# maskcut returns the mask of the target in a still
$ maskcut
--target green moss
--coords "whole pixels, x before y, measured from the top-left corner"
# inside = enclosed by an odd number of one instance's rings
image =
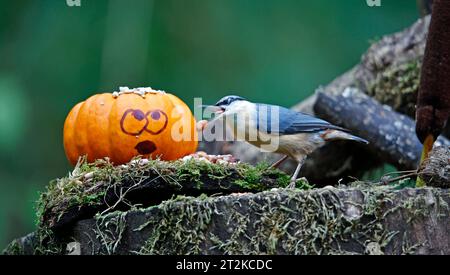
[[[413,196],[398,200],[406,193],[399,193],[392,186],[370,185],[364,182],[356,182],[349,187],[317,189],[304,191],[287,189],[235,196],[210,197],[205,195],[194,197],[177,196],[158,205],[134,211],[145,211],[147,219],[135,228],[126,228],[131,224],[127,220],[129,212],[115,212],[97,216],[91,233],[86,232],[92,239],[92,254],[179,254],[252,254],[256,255],[269,254],[378,254],[391,253],[394,248],[397,253],[412,254],[425,243],[414,243],[414,232],[405,231],[400,237],[398,231],[386,228],[386,224],[392,226],[392,219],[397,219],[398,215],[408,215],[410,223],[421,223],[429,214],[448,219],[449,207],[437,189],[432,192],[420,192]],[[58,254],[65,253],[65,242],[56,239],[52,232],[43,230],[38,233],[38,240],[35,254]],[[123,250],[129,240],[128,232],[139,231],[147,238],[140,249],[133,251]],[[12,243],[9,249],[10,253],[21,253],[18,243]],[[404,201],[397,205],[393,205],[393,201]],[[435,207],[424,210],[430,203]]]
[[[66,247],[64,242],[56,238],[56,235],[51,231],[47,229],[39,227],[37,231],[21,239],[15,240],[9,244],[7,248],[1,254],[8,255],[23,255],[27,254],[36,255],[60,255],[65,254],[65,249]]]
[[[66,244],[62,240],[58,239],[54,232],[47,228],[42,227],[37,230],[35,234],[34,253],[34,255],[64,255],[66,251]]]
[[[267,187],[261,183],[263,178],[270,178],[276,181],[278,186],[282,188],[286,188],[290,183],[291,177],[285,173],[278,169],[270,168],[269,164],[262,162],[254,166],[247,164],[240,164],[237,168],[240,178],[234,181],[236,182],[234,183],[246,189],[258,191],[262,191],[267,190]],[[296,188],[304,190],[308,190],[313,188],[313,185],[311,185],[306,181],[302,179],[299,179],[296,184]]]
[[[198,188],[200,189],[202,185],[201,178],[205,176],[211,179],[217,180],[221,180],[231,175],[231,170],[225,165],[203,161],[199,161],[194,159],[189,160],[180,162],[177,163],[176,175],[176,179],[180,181],[185,180],[197,183]]]
[[[22,245],[20,244],[18,240],[15,240],[9,244],[2,252],[1,254],[6,255],[23,255],[24,253]]]
[[[415,106],[418,89],[419,88],[421,63],[418,61],[411,61],[403,64],[388,68],[379,73],[374,81],[368,86],[367,94],[373,97],[382,103],[391,106],[395,110],[407,115],[411,117],[415,117]]]
[[[363,194],[364,201],[352,205],[360,211],[358,215],[349,215],[346,211],[350,202],[338,195],[339,189],[302,191],[288,190],[278,192],[266,192],[251,196],[244,200],[235,199],[233,203],[224,205],[221,199],[208,198],[201,200],[184,197],[162,203],[158,208],[161,216],[153,217],[142,226],[150,230],[149,238],[137,254],[196,254],[200,253],[247,254],[352,254],[356,253],[375,254],[383,254],[394,238],[398,236],[398,232],[386,230],[384,220],[406,206],[402,205],[390,211],[385,208],[392,200],[395,195],[391,187],[383,186],[368,188],[360,184],[357,190]],[[410,244],[411,240],[408,236],[403,236],[403,253],[412,253],[420,244]],[[220,222],[220,230],[215,230]],[[350,240],[352,245],[347,244]]]
[[[214,163],[193,159],[168,162],[157,160],[143,161],[136,159],[126,165],[114,166],[107,160],[99,160],[91,164],[86,163],[85,159],[82,159],[71,173],[66,177],[52,181],[47,188],[46,192],[42,193],[37,204],[38,221],[40,226],[46,226],[56,223],[70,209],[84,207],[106,206],[105,197],[109,193],[119,194],[116,203],[110,204],[104,213],[113,211],[118,204],[122,202],[132,207],[132,203],[126,201],[126,194],[144,182],[151,183],[153,179],[161,179],[166,184],[180,190],[184,184],[193,184],[201,191],[205,180],[216,182],[218,191],[222,183],[226,182],[240,186],[247,191],[259,192],[267,189],[268,182],[272,182],[271,187],[285,187],[289,182],[289,176],[279,170],[269,168],[267,164],[261,164],[254,166],[245,163],[231,164]],[[299,180],[298,187],[304,189],[311,187]]]
[[[389,208],[395,195],[395,186],[374,185],[363,182],[354,182],[349,188],[361,193],[364,199],[359,203],[338,195],[341,189],[314,189],[306,182],[299,180],[296,186],[304,190],[279,189],[272,191],[265,191],[266,186],[261,184],[261,179],[272,179],[281,187],[288,186],[290,179],[288,175],[263,163],[255,166],[247,164],[228,165],[214,164],[195,160],[168,162],[156,160],[140,165],[134,164],[114,167],[107,161],[99,161],[94,164],[80,163],[68,177],[53,181],[46,193],[42,194],[38,207],[40,220],[34,254],[64,254],[66,241],[58,239],[46,226],[44,214],[50,209],[60,215],[70,206],[100,204],[109,188],[119,188],[123,182],[132,179],[137,184],[156,175],[164,178],[167,183],[177,187],[184,181],[193,182],[200,188],[205,177],[213,178],[219,183],[231,176],[234,183],[246,189],[261,193],[254,195],[241,195],[237,197],[209,197],[201,194],[198,198],[178,196],[146,209],[155,213],[133,231],[148,231],[148,238],[138,251],[122,251],[121,247],[127,228],[127,212],[112,212],[114,207],[96,215],[92,243],[98,243],[100,247],[92,247],[93,254],[135,253],[140,254],[195,254],[204,253],[219,254],[349,254],[356,253],[377,254],[384,253],[399,232],[385,229],[385,220],[398,211],[406,209],[412,213],[410,222],[416,222],[430,214],[421,210],[427,202],[427,198],[419,196],[407,200],[401,205]],[[411,242],[412,236],[403,235],[402,253],[412,253],[423,244]],[[448,205],[435,194],[439,207],[438,212],[448,216]],[[19,243],[12,243],[8,249],[12,253],[21,253]],[[349,215],[346,211],[351,203],[358,215]],[[219,225],[225,230],[217,231]],[[353,244],[349,248],[349,239]]]
[[[76,205],[97,205],[102,203],[102,199],[105,194],[109,182],[120,182],[121,175],[119,169],[115,169],[109,161],[103,160],[89,165],[83,158],[68,176],[64,178],[54,180],[49,183],[45,192],[41,193],[36,207],[36,211],[38,219],[38,225],[42,225],[45,212],[51,208],[53,212],[62,215],[66,209]]]
[[[205,242],[207,237],[206,230],[210,226],[212,213],[216,211],[211,198],[205,197],[199,200],[191,197],[179,196],[175,199],[163,202],[158,208],[162,210],[161,219],[154,219],[144,224],[145,227],[149,226],[152,229],[149,237],[140,251],[134,253],[141,254],[151,255],[160,254],[177,254],[181,255],[200,254],[202,250],[202,243]],[[141,226],[136,230],[142,230],[143,226]],[[181,205],[184,207],[176,207]]]
[[[101,246],[99,250],[94,254],[103,254],[110,255],[117,254],[119,247],[123,239],[123,235],[127,227],[126,222],[126,212],[117,212],[119,211],[101,215],[96,215],[95,220],[95,227],[93,230],[95,234],[95,237],[99,242]]]

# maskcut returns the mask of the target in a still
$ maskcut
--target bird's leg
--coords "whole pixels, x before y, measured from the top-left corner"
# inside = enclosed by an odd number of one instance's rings
[[[284,162],[288,157],[286,154],[283,158],[282,156],[282,158],[271,165],[270,168],[276,168]]]
[[[290,181],[288,188],[293,189],[295,189],[296,185],[297,178],[300,171],[305,161],[306,157],[304,157],[298,161],[298,165]]]

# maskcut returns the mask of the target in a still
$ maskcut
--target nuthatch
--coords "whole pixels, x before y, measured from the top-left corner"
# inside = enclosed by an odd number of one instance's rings
[[[290,187],[295,187],[296,180],[301,168],[304,163],[307,156],[327,142],[337,140],[350,140],[367,144],[366,140],[349,134],[347,130],[306,114],[294,111],[280,106],[257,103],[252,103],[241,97],[231,95],[223,98],[214,105],[210,105],[202,106],[209,109],[216,114],[214,121],[218,119],[224,119],[228,127],[233,129],[234,136],[239,140],[243,140],[257,147],[262,148],[267,145],[267,140],[276,140],[276,147],[270,149],[273,152],[285,155],[284,157],[272,165],[272,167],[277,167],[289,157],[296,161],[298,165],[291,179]],[[251,138],[251,131],[257,134]]]

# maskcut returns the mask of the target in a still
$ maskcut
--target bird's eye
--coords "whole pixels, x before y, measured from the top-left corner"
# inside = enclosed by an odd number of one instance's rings
[[[147,118],[146,117],[145,113],[140,110],[136,109],[128,109],[123,115],[121,121],[121,128],[124,133],[130,135],[137,136],[141,134],[149,123]]]
[[[167,127],[168,121],[168,117],[164,111],[160,110],[152,110],[147,113],[146,115],[147,119],[148,117],[149,123],[145,130],[151,134],[155,135],[160,133]]]

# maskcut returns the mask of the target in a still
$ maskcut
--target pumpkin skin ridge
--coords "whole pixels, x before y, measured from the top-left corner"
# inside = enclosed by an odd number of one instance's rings
[[[93,116],[95,119],[95,103],[97,96],[98,95],[94,95],[87,100],[88,103],[89,101],[88,110],[85,128],[85,133],[87,142],[86,145],[87,156],[88,162],[92,162],[97,158],[91,153],[94,151],[93,148],[91,141],[91,137],[90,133],[91,133],[90,129],[93,123],[97,123],[93,121],[92,120]]]
[[[172,112],[171,116],[171,118],[173,114],[176,107],[175,100],[174,98],[169,96],[170,101],[171,105]],[[171,156],[171,160],[172,160],[176,159],[182,155],[183,155],[183,148],[181,148],[175,152],[178,153],[174,156]],[[179,122],[179,120],[182,124],[184,122],[180,121],[184,118],[180,116],[179,118],[174,121],[174,123]],[[178,141],[174,141],[178,146],[178,144],[182,145],[182,142]],[[172,135],[172,130],[174,129],[170,129]],[[184,106],[181,107],[184,109]],[[172,145],[167,145],[170,146]]]
[[[114,124],[113,124],[116,119],[116,117],[118,112],[118,108],[117,104],[120,97],[114,98],[109,115],[109,135],[110,153],[110,158],[112,162],[115,165],[119,165],[120,161],[116,155],[117,154],[113,147],[115,146],[115,131]]]
[[[153,143],[157,144],[157,148],[153,153],[147,156],[153,159],[160,158],[163,160],[170,160],[170,156],[165,148],[167,147],[166,144],[170,139],[164,138],[167,136],[167,132],[170,128],[172,123],[170,115],[165,112],[167,120],[166,125],[162,130],[156,131],[160,134],[151,135]],[[153,111],[156,109],[162,110],[166,110],[170,108],[167,103],[166,94],[162,95],[163,94],[151,94],[150,96],[146,96],[145,101],[147,107],[147,111]],[[153,119],[150,113],[149,118],[150,124],[150,128],[153,123]],[[159,106],[156,108],[154,108],[153,105]],[[162,152],[166,151],[165,156]]]
[[[80,147],[78,143],[79,141],[79,136],[80,130],[77,131],[78,127],[79,116],[81,111],[85,105],[86,100],[85,102],[84,100],[79,109],[73,125],[74,129],[74,146],[76,149],[77,154],[80,158],[81,157],[83,156],[83,152],[80,149]]]
[[[161,151],[165,151],[169,153],[163,154],[160,152],[159,157],[164,160],[173,160],[174,158],[173,156],[174,152],[173,150],[169,150],[166,148],[170,148],[170,143],[174,142],[172,140],[171,132],[170,131],[173,126],[174,120],[170,113],[168,113],[167,116],[169,121],[169,125],[163,130],[164,134],[170,136],[170,139],[161,139],[159,142],[161,148],[160,151]],[[162,99],[163,95],[157,95],[158,99],[163,105],[163,109],[168,110],[173,110],[173,104],[172,106],[170,99],[167,103],[167,100]],[[164,95],[165,98],[168,95]]]
[[[67,158],[72,165],[74,165],[77,163],[79,154],[78,150],[75,144],[75,129],[74,125],[78,116],[78,113],[84,101],[82,101],[74,106],[69,113],[66,119],[64,124],[63,137],[63,144],[66,155]]]
[[[83,152],[80,148],[79,141],[79,135],[81,131],[82,130],[76,130],[79,129],[78,122],[80,118],[80,113],[84,106],[86,101],[83,101],[78,111],[77,115],[73,124],[74,130],[74,146],[78,156],[81,157],[83,156]]]
[[[196,121],[194,116],[189,108],[186,103],[176,96],[172,94],[168,94],[169,97],[171,102],[174,109],[177,108],[174,106],[180,106],[182,107],[184,112],[188,112],[191,114],[190,118],[185,116],[181,116],[180,119],[189,119],[190,129],[190,136],[191,140],[187,141],[185,139],[175,143],[182,145],[181,146],[182,149],[180,154],[178,155],[184,156],[196,151],[197,151],[198,145],[198,135],[196,131],[195,124],[196,126]],[[184,125],[188,123],[187,121],[182,124]],[[186,131],[186,129],[182,130]]]
[[[152,97],[154,95],[146,95],[146,97],[142,99],[144,99],[145,110],[144,112],[148,113],[151,107],[150,102],[149,104],[148,99]],[[149,159],[154,157],[153,154],[154,153],[160,149],[157,146],[156,151],[155,151],[150,154],[144,155],[146,154],[140,155],[140,156],[144,158],[148,158]],[[159,140],[155,140],[153,139],[152,141],[148,140],[149,141],[154,143],[152,144],[159,144]],[[136,144],[138,145],[135,146],[139,146],[140,143],[146,141],[142,141]],[[150,122],[148,120],[147,124],[147,128]],[[142,136],[143,132],[142,134],[139,136]],[[138,140],[139,142],[139,139]]]
[[[112,99],[112,94],[108,93],[104,93],[102,94],[106,97],[104,98],[108,98],[112,101],[108,109],[107,107],[107,115],[105,115],[105,122],[107,122],[107,125],[105,133],[106,134],[109,136],[110,136],[110,120],[109,118],[111,113],[112,107],[115,101],[113,97]],[[112,152],[112,145],[110,140],[109,138],[107,139],[108,145],[106,150],[107,152],[107,156],[111,156]]]
[[[111,94],[105,93],[101,94],[95,95],[91,106],[88,120],[89,122],[86,130],[87,132],[89,151],[92,153],[89,157],[89,161],[94,161],[97,159],[102,159],[110,155],[110,148],[109,139],[101,139],[101,137],[109,134],[109,119],[108,119],[111,108],[112,102],[112,98]]]
[[[75,123],[75,130],[78,134],[75,143],[78,149],[79,156],[86,156],[88,161],[88,162],[92,162],[94,159],[90,150],[90,146],[87,131],[88,125],[90,121],[90,114],[92,103],[95,97],[95,95],[88,98],[83,104],[80,109],[78,113],[77,119]]]

